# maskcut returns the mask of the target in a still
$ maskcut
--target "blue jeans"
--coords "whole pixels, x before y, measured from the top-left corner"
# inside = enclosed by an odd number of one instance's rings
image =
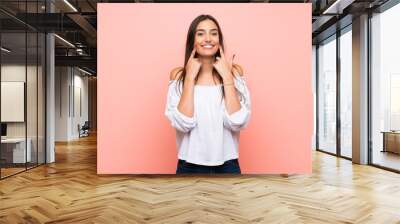
[[[179,158],[177,167],[176,174],[208,174],[212,173],[221,174],[241,174],[241,172],[239,164],[238,159],[229,160],[224,162],[224,164],[217,166],[209,166],[199,165],[191,163],[186,162],[185,160],[180,160]]]

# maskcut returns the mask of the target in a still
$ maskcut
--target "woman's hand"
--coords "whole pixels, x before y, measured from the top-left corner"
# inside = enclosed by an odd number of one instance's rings
[[[232,71],[233,60],[235,55],[233,55],[231,60],[227,60],[225,56],[221,46],[220,45],[219,49],[221,57],[217,57],[215,62],[214,63],[214,67],[217,71],[224,81],[229,81],[229,82],[233,80],[233,76]]]
[[[202,64],[200,60],[199,59],[194,57],[196,52],[196,46],[195,46],[185,67],[186,73],[186,77],[192,79],[190,80],[195,80],[200,70]]]

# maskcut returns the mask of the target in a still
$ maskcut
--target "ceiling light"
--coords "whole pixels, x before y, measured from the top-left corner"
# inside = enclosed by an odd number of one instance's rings
[[[84,73],[89,75],[92,76],[93,74],[89,72],[78,67],[78,71],[79,70]]]
[[[324,11],[322,14],[342,14],[344,9],[354,2],[356,0],[337,0],[325,10]]]
[[[1,51],[3,51],[7,53],[10,53],[12,51],[6,48],[2,47],[1,46]]]
[[[56,37],[68,45],[74,48],[75,48],[75,45],[74,45],[65,39],[60,36],[56,34],[54,34]]]
[[[73,11],[78,12],[78,10],[69,2],[67,1],[69,0],[64,0],[64,1]]]

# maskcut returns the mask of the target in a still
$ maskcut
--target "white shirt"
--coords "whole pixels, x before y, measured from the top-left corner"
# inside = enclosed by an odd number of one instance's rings
[[[239,75],[234,78],[235,87],[239,91],[241,108],[237,111],[229,115],[225,107],[224,98],[221,102],[222,94],[222,85],[194,85],[194,113],[193,117],[189,117],[181,113],[177,107],[179,103],[182,90],[181,81],[170,80],[165,114],[171,124],[176,130],[176,140],[178,151],[178,158],[194,164],[210,166],[222,165],[225,161],[238,158],[238,151],[240,130],[246,127],[249,121],[251,108],[249,92],[244,79]]]

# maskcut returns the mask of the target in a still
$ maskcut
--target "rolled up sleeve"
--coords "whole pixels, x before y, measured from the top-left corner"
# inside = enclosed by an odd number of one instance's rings
[[[251,101],[249,91],[245,81],[242,77],[238,76],[235,76],[234,82],[236,88],[240,94],[240,102],[241,108],[237,111],[231,114],[230,115],[226,109],[225,104],[224,102],[223,107],[223,114],[224,114],[223,118],[224,126],[229,129],[236,132],[241,130],[247,127],[250,120],[251,110]]]
[[[180,99],[180,95],[182,95],[178,92],[177,83],[179,83],[175,80],[170,80],[169,85],[167,97],[167,101],[165,111],[165,115],[168,119],[170,122],[172,127],[173,127],[177,130],[185,133],[190,132],[197,124],[197,120],[196,122],[195,116],[191,117],[189,117],[183,114],[178,110],[178,106]]]

